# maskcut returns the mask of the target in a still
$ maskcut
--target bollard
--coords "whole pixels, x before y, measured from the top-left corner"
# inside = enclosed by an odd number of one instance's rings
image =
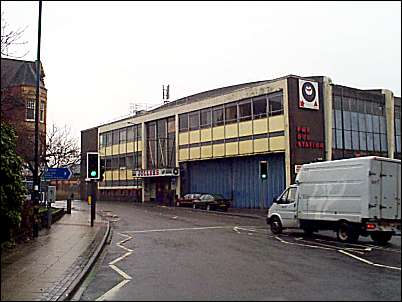
[[[67,214],[71,214],[71,200],[69,197],[67,200]]]

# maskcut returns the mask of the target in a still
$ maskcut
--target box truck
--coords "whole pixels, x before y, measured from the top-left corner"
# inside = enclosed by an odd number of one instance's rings
[[[275,199],[267,214],[267,222],[274,234],[280,234],[284,228],[301,228],[308,234],[322,230],[332,230],[336,232],[338,240],[344,242],[352,242],[357,241],[359,236],[371,236],[371,239],[381,244],[387,243],[394,235],[401,235],[401,161],[382,157],[369,156],[364,157],[304,164],[296,177],[295,184],[286,189],[279,197]]]

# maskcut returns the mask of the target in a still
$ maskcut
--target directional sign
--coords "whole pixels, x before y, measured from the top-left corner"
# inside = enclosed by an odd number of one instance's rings
[[[44,175],[44,179],[51,180],[69,180],[72,175],[70,168],[49,168],[45,171]]]

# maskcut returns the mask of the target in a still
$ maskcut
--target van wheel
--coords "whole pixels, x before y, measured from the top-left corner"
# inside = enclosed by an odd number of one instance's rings
[[[374,232],[370,234],[371,239],[377,243],[381,245],[385,245],[387,243],[391,240],[393,234],[390,232]]]
[[[281,234],[283,229],[282,226],[280,219],[278,217],[274,216],[271,221],[270,224],[270,228],[272,233],[276,235],[279,234]]]
[[[350,243],[355,242],[358,240],[359,234],[355,227],[353,225],[346,222],[341,222],[338,227],[337,234],[337,239],[340,241],[345,243],[348,242]]]

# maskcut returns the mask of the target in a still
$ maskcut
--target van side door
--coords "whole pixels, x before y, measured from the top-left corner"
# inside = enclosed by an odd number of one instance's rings
[[[278,211],[282,219],[282,224],[284,228],[298,228],[297,209],[297,187],[290,187],[283,193],[277,201],[278,207]]]

